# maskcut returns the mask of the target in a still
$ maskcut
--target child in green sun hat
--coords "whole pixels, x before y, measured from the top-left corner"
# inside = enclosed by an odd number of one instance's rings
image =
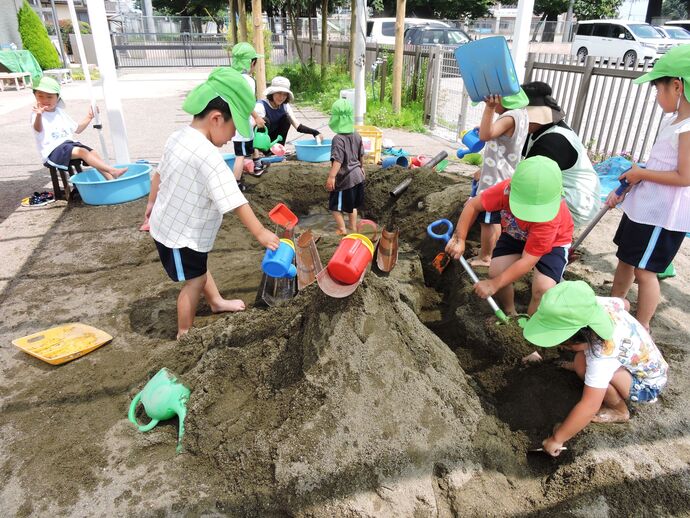
[[[342,235],[347,233],[343,212],[348,214],[349,229],[353,232],[357,232],[357,210],[364,202],[364,185],[365,175],[362,165],[362,158],[364,154],[363,144],[361,136],[354,131],[354,113],[352,104],[346,99],[338,99],[332,106],[329,126],[336,134],[333,138],[331,146],[331,166],[326,184],[326,190],[330,192],[329,199],[329,209],[332,213],[337,225],[337,234]]]
[[[535,312],[544,293],[561,281],[567,262],[574,227],[572,218],[562,195],[562,183],[560,170],[554,161],[546,157],[536,156],[523,161],[518,164],[513,176],[485,190],[466,204],[459,218],[454,235],[445,250],[456,260],[464,253],[468,231],[480,212],[500,212],[502,231],[493,252],[489,270],[490,279],[481,281],[475,285],[475,291],[482,299],[495,295],[506,314],[516,315],[512,283],[533,270],[531,301],[528,308],[528,315]]]
[[[193,116],[191,124],[173,133],[167,140],[157,173],[153,178],[149,205],[152,209],[150,215],[150,233],[154,240],[164,269],[172,280],[185,282],[177,299],[178,339],[192,327],[199,299],[203,294],[213,312],[231,312],[245,310],[243,300],[227,300],[222,297],[207,266],[208,254],[212,248],[224,214],[232,211],[263,247],[275,250],[279,244],[279,238],[259,222],[228,168],[218,148],[227,143],[236,132],[244,136],[250,135],[249,116],[255,104],[255,96],[240,73],[228,67],[220,67],[213,70],[206,81],[192,90],[185,99],[182,109]]]
[[[479,129],[479,138],[486,142],[482,166],[475,174],[475,179],[478,183],[477,193],[479,193],[500,182],[511,178],[520,159],[522,148],[527,137],[529,122],[526,107],[529,101],[524,91],[521,89],[517,94],[510,96],[486,96],[484,110]],[[493,250],[501,233],[501,213],[481,211],[478,217],[481,230],[481,246],[478,255],[469,261],[472,266],[489,266]],[[495,114],[500,115],[494,121]]]
[[[619,260],[614,278],[611,296],[625,298],[635,280],[638,284],[638,300],[636,317],[648,330],[660,299],[660,288],[657,275],[666,273],[690,229],[690,45],[680,45],[670,50],[657,61],[651,71],[636,79],[635,83],[651,82],[657,89],[657,102],[665,113],[673,114],[661,122],[655,143],[644,168],[635,165],[620,177],[633,185],[627,195],[617,196],[612,192],[606,201],[609,206],[614,207],[623,200],[622,208],[624,213],[613,241],[618,246],[617,255]]]
[[[576,352],[574,360],[568,367],[575,371],[585,384],[582,397],[565,419],[542,444],[545,452],[558,457],[564,444],[591,422],[624,422],[630,418],[626,401],[654,403],[667,381],[668,366],[647,330],[625,310],[624,300],[617,298],[596,297],[590,286],[582,281],[564,281],[544,295],[537,311],[523,326],[524,338],[540,347],[551,347],[559,345]]]

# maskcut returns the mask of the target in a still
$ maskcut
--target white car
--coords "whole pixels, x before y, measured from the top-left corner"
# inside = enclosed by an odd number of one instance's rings
[[[669,44],[673,46],[690,43],[690,33],[689,31],[678,26],[655,26],[655,28],[665,37]]]
[[[656,60],[672,47],[653,26],[645,23],[630,22],[623,20],[589,20],[591,21],[578,21],[577,30],[572,42],[571,53],[577,55],[582,62],[588,55],[612,58],[622,58],[627,66],[632,66],[636,61],[651,60]]]
[[[367,20],[366,41],[373,43],[395,45],[395,26],[396,18],[371,18]],[[416,18],[405,18],[403,32],[412,26],[423,25],[431,27],[440,27],[447,28],[451,26],[446,23],[436,20]]]

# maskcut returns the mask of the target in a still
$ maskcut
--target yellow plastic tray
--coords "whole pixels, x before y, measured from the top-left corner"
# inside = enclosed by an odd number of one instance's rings
[[[13,344],[25,352],[50,364],[55,365],[62,364],[80,357],[92,351],[111,340],[112,336],[96,328],[80,323],[70,323],[26,336],[12,341]]]
[[[363,162],[369,164],[377,164],[381,161],[382,138],[383,132],[378,128],[373,126],[361,125],[355,125],[355,131],[364,139],[368,139],[365,143],[365,154],[363,158]]]

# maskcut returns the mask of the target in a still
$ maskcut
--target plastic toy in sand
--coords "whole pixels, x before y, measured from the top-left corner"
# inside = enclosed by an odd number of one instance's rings
[[[271,147],[283,141],[281,134],[273,141],[271,141],[268,132],[268,128],[255,128],[255,134],[253,144],[255,149],[262,151],[267,151],[271,149]]]
[[[468,154],[477,153],[483,149],[486,143],[479,138],[479,131],[477,127],[469,131],[463,131],[461,139],[466,148],[467,149],[458,149],[456,154],[459,159],[463,158]]]
[[[292,240],[284,238],[280,240],[280,245],[275,251],[267,249],[263,259],[261,267],[263,272],[270,277],[279,278],[294,278],[298,271],[293,263],[295,256],[295,246]]]
[[[394,166],[404,167],[408,167],[409,163],[407,158],[404,156],[385,156],[382,161],[382,168],[385,169]]]
[[[179,419],[177,453],[181,451],[184,432],[184,422],[187,410],[186,405],[191,393],[189,388],[179,382],[177,376],[166,368],[162,368],[155,376],[148,381],[143,390],[136,395],[130,405],[128,415],[129,420],[138,427],[139,431],[143,432],[150,431],[161,421],[169,419],[177,415]],[[143,405],[145,413],[152,419],[147,425],[139,425],[136,416],[136,410],[140,401]]]
[[[318,285],[326,295],[336,298],[343,298],[352,294],[361,283],[369,265],[372,261],[374,253],[374,245],[369,238],[362,234],[349,234],[342,239],[327,266],[317,276]]]

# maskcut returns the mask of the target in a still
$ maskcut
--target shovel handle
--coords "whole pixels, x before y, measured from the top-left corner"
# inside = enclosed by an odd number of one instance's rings
[[[571,248],[570,253],[577,249],[582,242],[603,217],[611,208],[605,205],[595,216],[585,229],[582,232]],[[621,196],[630,185],[627,180],[622,179],[619,186],[615,191],[616,196]]]

